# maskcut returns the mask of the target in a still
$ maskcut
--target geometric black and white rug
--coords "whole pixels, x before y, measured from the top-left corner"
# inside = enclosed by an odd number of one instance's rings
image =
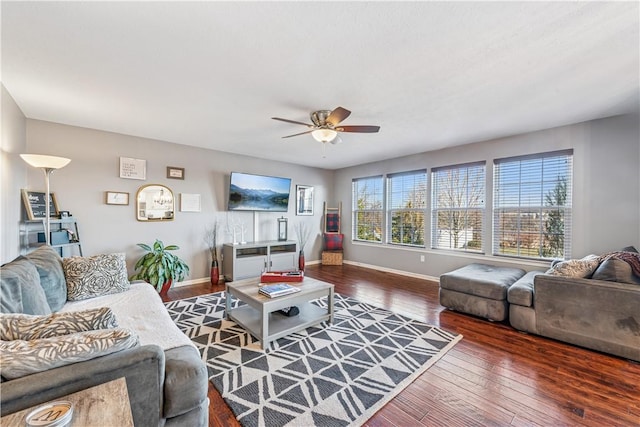
[[[243,426],[358,426],[367,421],[370,417],[455,345],[463,337],[427,324],[338,294],[334,295],[334,324],[324,323],[273,342],[268,350],[261,350],[258,341],[235,323],[224,319],[224,291],[212,294],[166,303],[167,308],[175,323],[197,346],[208,368],[210,380]],[[312,302],[326,308],[326,297]]]

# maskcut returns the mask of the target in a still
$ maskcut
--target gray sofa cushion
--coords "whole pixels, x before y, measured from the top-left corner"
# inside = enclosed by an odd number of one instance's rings
[[[507,296],[507,290],[514,282],[525,274],[524,270],[516,268],[494,266],[474,263],[445,274],[440,276],[440,284],[441,288],[452,290],[463,293],[496,300],[505,300]]]
[[[46,315],[51,313],[43,288],[40,285],[40,278],[37,269],[30,261],[23,257],[19,257],[15,260],[0,267],[0,312],[5,313],[21,313],[39,315]]]
[[[60,310],[67,300],[67,288],[64,273],[62,266],[62,259],[56,250],[49,246],[45,245],[24,256],[34,264],[40,277],[40,285],[44,290],[49,307],[54,312]]]
[[[508,289],[507,295],[508,303],[515,304],[526,307],[533,307],[534,281],[534,277],[540,274],[544,274],[544,271],[530,271],[518,280]]]
[[[640,277],[633,275],[632,268],[627,262],[619,259],[610,258],[603,261],[592,275],[592,279],[625,283],[640,284]]]
[[[206,398],[208,390],[208,375],[206,366],[202,362],[198,352],[193,346],[183,346],[165,351],[165,368],[164,393],[163,416],[167,418],[171,418],[188,412],[192,410]]]

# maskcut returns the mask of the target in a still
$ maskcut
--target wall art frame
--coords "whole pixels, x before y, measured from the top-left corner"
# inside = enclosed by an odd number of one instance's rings
[[[109,205],[129,205],[129,193],[127,192],[105,191],[105,203]]]
[[[314,216],[314,187],[306,185],[296,185],[296,215],[303,216]]]
[[[30,191],[25,189],[21,189],[22,198],[28,220],[46,219],[46,207],[45,203],[46,193],[44,192]],[[58,218],[59,214],[59,210],[56,198],[54,193],[50,193],[49,203],[50,205],[50,218]]]
[[[122,178],[127,179],[146,180],[146,160],[142,159],[138,159],[125,157],[119,157],[119,177]]]
[[[166,177],[169,179],[177,179],[184,180],[185,176],[185,168],[175,167],[171,166],[167,166],[166,171]]]

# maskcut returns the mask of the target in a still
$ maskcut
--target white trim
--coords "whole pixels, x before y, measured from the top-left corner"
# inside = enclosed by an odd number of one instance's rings
[[[433,281],[438,282],[440,278],[431,276],[399,270],[378,266],[346,260],[342,262],[347,264],[380,271],[392,273],[405,276]]]

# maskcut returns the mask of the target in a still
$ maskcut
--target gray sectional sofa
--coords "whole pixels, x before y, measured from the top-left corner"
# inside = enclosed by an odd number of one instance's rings
[[[45,370],[9,380],[3,376],[0,403],[2,416],[103,383],[123,376],[126,381],[135,426],[208,426],[208,375],[198,351],[187,337],[175,326],[155,289],[146,283],[133,283],[111,293],[102,291],[103,295],[66,302],[67,286],[61,258],[52,248],[44,246],[1,267],[0,312],[46,316],[50,313],[70,313],[108,306],[117,320],[118,326],[132,332],[139,345],[103,356]],[[11,354],[2,346],[2,360],[10,360]]]
[[[447,308],[496,321],[508,321],[515,329],[551,338],[640,362],[640,274],[636,274],[640,267],[640,258],[634,248],[625,248],[626,254],[619,252],[556,263],[547,271],[530,271],[479,264],[472,264],[440,276],[440,303]]]
[[[567,277],[539,272],[529,272],[510,287],[507,296],[509,304],[509,322],[515,329],[551,338],[640,362],[640,284],[634,283],[633,275],[627,275],[627,282],[609,280],[615,277],[597,274],[597,269],[592,278]],[[619,269],[630,269],[621,261],[616,260],[611,264],[617,264]],[[602,281],[597,277],[608,278]]]

